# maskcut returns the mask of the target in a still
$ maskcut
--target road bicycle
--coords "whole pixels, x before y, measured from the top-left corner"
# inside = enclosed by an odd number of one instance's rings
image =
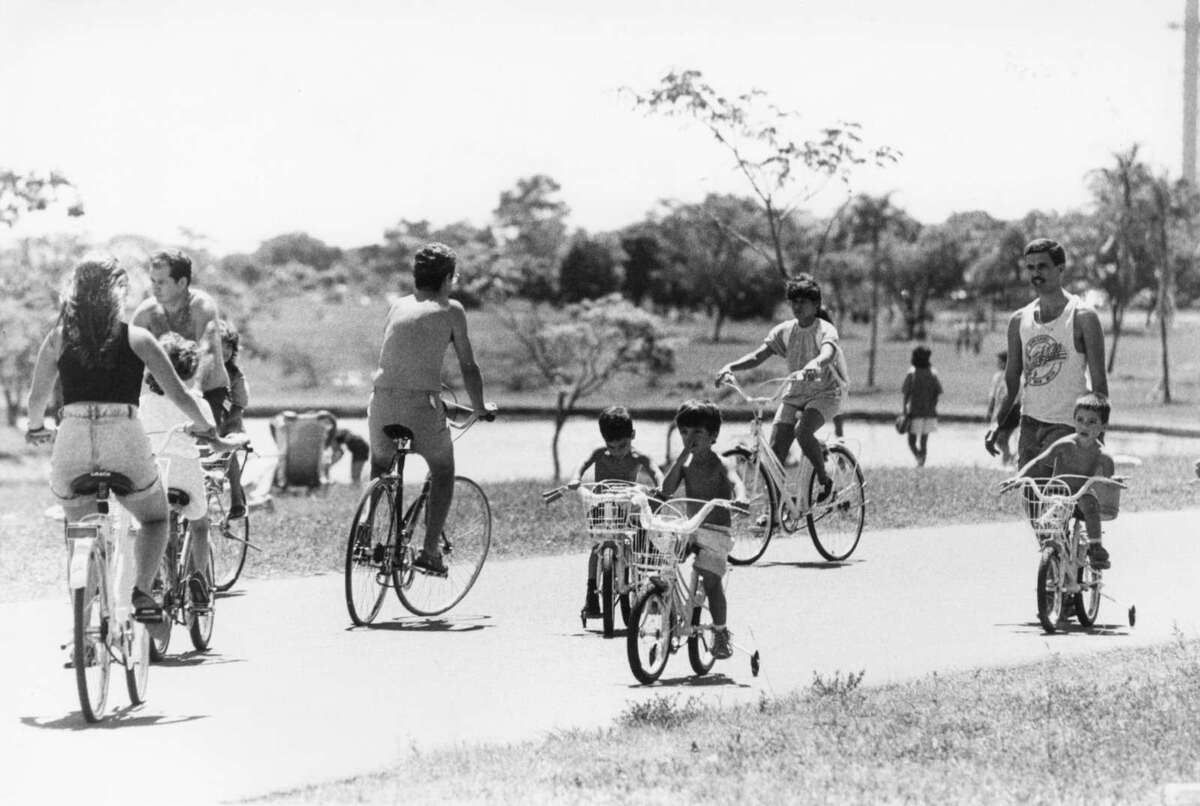
[[[741,505],[723,498],[701,501],[690,499],[673,499],[653,508],[644,493],[635,492],[632,497],[644,538],[635,542],[632,554],[634,571],[639,579],[627,635],[627,658],[634,677],[643,684],[651,684],[660,678],[670,656],[686,643],[690,665],[697,676],[704,676],[711,670],[716,660],[712,651],[714,639],[713,628],[698,570],[688,558],[690,539],[715,507],[724,507],[738,513]],[[748,652],[752,675],[757,676],[760,666],[759,652]],[[684,513],[690,508],[697,511],[690,517]],[[748,651],[734,643],[735,650]]]
[[[229,461],[239,461],[243,467],[253,449],[247,439],[241,447],[233,451],[204,455],[203,448],[201,462],[205,472],[205,482],[210,530],[210,543],[213,553],[214,565],[213,588],[218,592],[227,592],[238,580],[243,569],[249,548],[260,549],[250,542],[250,521],[248,504],[244,517],[231,519],[227,516],[231,508],[231,487],[228,477]]]
[[[455,476],[452,502],[440,540],[447,574],[439,574],[417,567],[413,562],[424,541],[424,523],[431,486],[428,474],[411,504],[405,509],[404,464],[411,447],[413,432],[404,424],[389,424],[382,431],[396,445],[396,453],[387,472],[372,481],[362,495],[351,524],[345,558],[345,599],[351,621],[358,626],[369,625],[378,616],[387,590],[393,588],[402,605],[415,615],[432,616],[447,612],[467,594],[479,576],[490,547],[492,519],[488,499],[478,484],[463,476]],[[450,401],[443,401],[448,415],[447,424],[462,435],[481,419],[493,421],[496,408],[490,404],[485,412],[479,413]],[[453,416],[464,416],[460,423]]]
[[[216,598],[215,546],[224,539],[218,531],[229,527],[225,524],[210,520],[208,556],[202,568],[196,568],[193,553],[193,532],[190,521],[180,513],[189,502],[187,491],[169,487],[167,494],[169,506],[168,541],[154,583],[152,594],[162,602],[165,625],[151,628],[151,660],[160,661],[167,655],[174,623],[187,628],[194,650],[204,652],[210,647],[215,618]],[[247,445],[246,438],[221,440],[198,437],[210,452],[207,461],[203,462],[210,517],[213,510],[212,499],[224,481],[224,469],[231,454]]]
[[[1101,501],[1102,518],[1107,510],[1114,516],[1120,489],[1126,488],[1121,478],[1062,475],[1049,478],[1016,477],[1000,482],[1000,493],[1022,489],[1021,508],[1039,544],[1039,560],[1035,593],[1038,618],[1045,633],[1054,634],[1072,614],[1084,628],[1091,628],[1096,622],[1102,597],[1109,598],[1103,592],[1103,572],[1092,565],[1088,550],[1091,539],[1084,520],[1076,505],[1081,497],[1092,491]],[[1077,491],[1072,492],[1066,479],[1084,480]],[[1128,624],[1133,627],[1136,619],[1136,607],[1128,608]]]
[[[585,529],[593,542],[593,553],[596,557],[595,587],[601,607],[601,618],[604,637],[612,637],[615,633],[615,614],[619,609],[623,624],[630,625],[631,610],[630,595],[637,585],[632,559],[633,545],[640,533],[633,493],[640,492],[644,497],[650,491],[645,486],[634,482],[609,480],[600,482],[580,484],[577,489],[584,508]],[[562,497],[572,487],[565,485],[542,493],[545,502],[550,503]],[[580,615],[585,629],[588,618],[584,610]]]
[[[130,515],[122,506],[111,507],[110,496],[128,495],[134,491],[133,483],[124,475],[104,470],[78,476],[70,483],[71,490],[76,496],[95,495],[97,512],[66,524],[65,534],[68,551],[68,577],[73,609],[73,638],[72,659],[78,696],[84,718],[89,723],[99,722],[104,716],[108,702],[111,667],[114,662],[122,665],[129,699],[133,705],[143,704],[148,683],[150,656],[150,640],[146,625],[134,620],[131,600],[134,571]]]
[[[782,397],[794,378],[777,378],[763,382],[762,386],[777,384],[774,394],[766,396],[750,396],[730,374],[721,383],[734,390],[752,409],[749,446],[740,446],[723,452],[722,456],[733,462],[745,486],[749,505],[749,515],[732,519],[734,546],[729,556],[730,562],[739,565],[752,564],[762,556],[777,528],[792,534],[804,524],[818,553],[827,561],[843,561],[851,556],[859,543],[865,521],[866,504],[864,475],[854,454],[842,439],[825,440],[822,447],[827,471],[833,483],[829,497],[819,502],[821,486],[811,465],[803,455],[794,480],[788,481],[788,473],[770,445],[770,429],[763,427],[764,416]]]

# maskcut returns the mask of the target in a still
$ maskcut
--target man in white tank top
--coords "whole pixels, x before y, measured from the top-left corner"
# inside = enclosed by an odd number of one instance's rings
[[[1075,400],[1087,390],[1108,397],[1103,331],[1098,315],[1078,297],[1064,291],[1065,249],[1052,239],[1040,238],[1029,243],[1023,251],[1022,265],[1029,275],[1037,299],[1012,314],[1007,329],[1008,355],[1005,370],[1005,395],[996,409],[984,443],[990,454],[995,455],[998,424],[1005,420],[1021,391],[1021,407],[1018,466],[1023,466],[1057,439],[1074,432],[1073,416]],[[1049,475],[1051,469],[1035,469],[1032,476]]]
[[[387,470],[395,453],[394,443],[383,434],[384,425],[403,424],[413,431],[412,449],[426,460],[431,478],[424,549],[414,561],[417,566],[436,572],[445,573],[439,540],[452,500],[455,468],[454,453],[440,397],[442,366],[447,347],[453,346],[472,407],[478,412],[485,410],[481,375],[468,334],[465,308],[448,297],[458,276],[454,251],[441,243],[430,243],[421,248],[414,257],[414,293],[397,300],[389,310],[377,369],[373,375],[373,392],[368,405],[372,479]]]

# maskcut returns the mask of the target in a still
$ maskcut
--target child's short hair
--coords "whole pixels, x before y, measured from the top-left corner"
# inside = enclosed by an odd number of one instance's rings
[[[1098,414],[1102,424],[1108,424],[1111,408],[1106,398],[1095,393],[1089,392],[1077,398],[1074,405],[1073,412],[1082,409],[1094,412]]]
[[[189,340],[174,332],[168,331],[158,338],[158,342],[163,349],[180,379],[184,381],[190,380],[198,369],[199,361],[199,351],[196,342]],[[146,380],[152,392],[163,395],[164,391],[151,373],[147,373]]]
[[[225,319],[218,320],[218,332],[223,345],[229,348],[231,352],[230,357],[230,361],[235,360],[238,354],[240,343],[240,335],[238,330],[234,324],[230,321]]]
[[[930,368],[931,349],[926,346],[916,346],[911,353],[911,363],[914,368]]]
[[[702,427],[715,437],[718,435],[721,427],[722,417],[719,407],[710,400],[689,399],[678,407],[675,417],[676,427]]]
[[[786,281],[785,288],[786,297],[789,301],[802,300],[808,300],[820,305],[822,300],[822,293],[819,285],[810,274],[802,273]]]
[[[610,406],[602,411],[598,419],[600,433],[606,442],[629,438],[633,436],[634,431],[632,417],[626,408],[622,406]]]

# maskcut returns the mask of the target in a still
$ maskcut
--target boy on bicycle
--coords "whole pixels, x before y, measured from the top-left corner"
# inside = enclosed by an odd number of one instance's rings
[[[663,475],[648,456],[633,448],[632,441],[636,434],[631,416],[626,408],[612,405],[601,412],[598,422],[600,432],[605,444],[595,449],[581,465],[567,485],[571,489],[577,489],[585,472],[593,465],[595,482],[610,481],[638,482],[639,471],[653,480],[653,486],[658,487],[663,483]],[[596,543],[592,548],[588,563],[588,571],[585,601],[581,614],[585,619],[600,618],[601,612],[596,587],[596,575],[600,544]]]
[[[757,349],[722,367],[717,376],[717,384],[738,370],[754,368],[775,354],[786,359],[789,375],[794,379],[777,410],[772,424],[771,445],[781,463],[785,463],[793,437],[813,468],[821,488],[816,502],[823,502],[829,497],[833,482],[826,470],[821,443],[814,433],[839,412],[848,382],[846,362],[839,344],[837,331],[821,303],[821,288],[809,274],[802,274],[786,281],[785,292],[795,318],[775,326]]]
[[[1107,399],[1094,393],[1087,393],[1076,399],[1074,410],[1075,433],[1060,438],[1019,470],[1018,475],[1038,478],[1065,475],[1062,481],[1075,493],[1086,481],[1086,477],[1100,476],[1111,477],[1115,470],[1114,461],[1099,439],[1109,421],[1110,407]],[[1079,499],[1076,506],[1084,518],[1089,538],[1088,554],[1094,568],[1103,570],[1110,567],[1109,553],[1101,544],[1101,510],[1099,501],[1090,490]]]
[[[696,499],[688,503],[689,515],[698,510],[704,501],[721,498],[743,501],[747,498],[745,488],[736,473],[713,449],[722,421],[720,410],[715,403],[691,399],[681,404],[675,416],[675,423],[683,444],[682,450],[669,469],[661,487],[664,497],[671,495],[683,482],[685,498]],[[733,656],[727,625],[727,604],[722,582],[727,566],[727,556],[734,546],[730,530],[731,518],[728,509],[714,508],[691,540],[691,549],[696,551],[695,565],[708,600],[714,628],[713,656],[721,660]]]

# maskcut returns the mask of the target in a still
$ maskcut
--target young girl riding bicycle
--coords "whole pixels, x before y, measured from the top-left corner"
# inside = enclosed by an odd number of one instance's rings
[[[821,302],[821,288],[809,274],[802,274],[786,281],[785,294],[795,318],[776,325],[768,334],[760,347],[721,368],[716,379],[719,386],[724,377],[740,370],[756,367],[774,355],[785,358],[789,374],[794,380],[776,411],[772,426],[771,445],[781,463],[785,462],[793,437],[811,464],[821,487],[816,503],[827,500],[832,488],[832,481],[825,466],[821,444],[814,434],[824,424],[831,421],[840,410],[848,383],[848,371],[837,332]]]

